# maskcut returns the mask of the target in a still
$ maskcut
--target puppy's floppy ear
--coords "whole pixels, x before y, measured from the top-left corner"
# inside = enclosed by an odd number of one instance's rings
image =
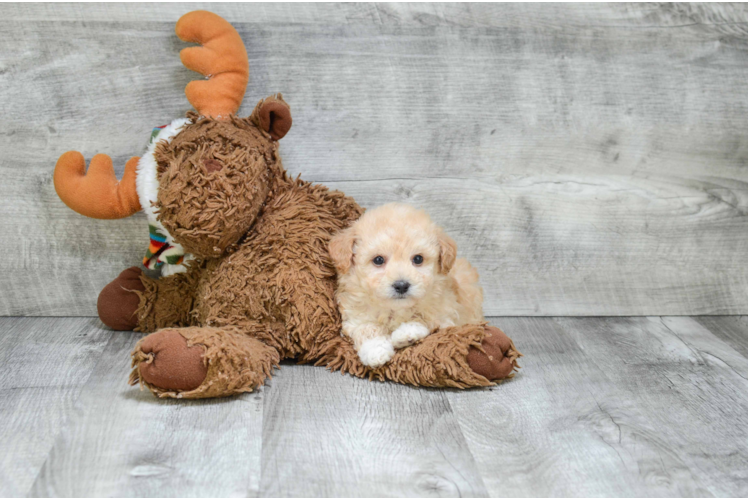
[[[440,272],[444,274],[448,274],[454,264],[455,260],[456,260],[457,248],[455,241],[440,229],[438,236],[438,242],[440,249],[439,263],[440,267]]]
[[[329,244],[329,252],[336,269],[340,274],[345,274],[349,271],[353,264],[353,248],[356,239],[356,235],[354,227],[350,227],[334,235]]]

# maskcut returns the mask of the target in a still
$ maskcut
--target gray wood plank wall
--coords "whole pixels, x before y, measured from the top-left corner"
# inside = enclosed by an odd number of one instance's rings
[[[241,112],[248,115],[258,99],[281,90],[293,107],[294,127],[280,148],[288,171],[350,193],[367,207],[398,199],[426,208],[457,240],[461,252],[481,270],[488,315],[660,315],[748,313],[748,138],[748,7],[737,4],[401,4],[229,4],[208,6],[234,23],[245,41],[250,59],[250,85]],[[97,292],[122,269],[139,262],[148,240],[144,217],[112,222],[88,220],[69,211],[55,196],[51,176],[56,158],[66,150],[110,154],[120,170],[128,157],[142,153],[151,128],[183,115],[189,108],[182,87],[196,75],[180,66],[174,24],[180,15],[202,5],[152,4],[3,4],[0,25],[0,175],[0,315],[94,315]]]

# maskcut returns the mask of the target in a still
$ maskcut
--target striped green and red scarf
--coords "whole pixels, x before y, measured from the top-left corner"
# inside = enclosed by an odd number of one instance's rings
[[[150,243],[142,264],[149,269],[153,270],[161,268],[164,263],[172,265],[182,264],[184,257],[182,249],[169,244],[165,235],[153,224],[149,224]],[[153,128],[149,142],[150,145],[156,140],[159,134],[167,125],[157,127]]]
[[[154,225],[149,224],[150,244],[143,261],[143,265],[149,269],[153,270],[158,269],[165,263],[172,265],[182,264],[184,257],[183,251],[167,243],[166,238]]]

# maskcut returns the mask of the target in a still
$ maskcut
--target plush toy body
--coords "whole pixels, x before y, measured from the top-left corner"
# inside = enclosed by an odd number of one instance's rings
[[[193,398],[216,397],[250,391],[262,384],[282,358],[293,358],[300,362],[312,362],[359,376],[418,385],[464,387],[492,385],[492,381],[512,376],[518,354],[508,337],[496,328],[476,325],[440,330],[418,344],[399,351],[389,364],[375,370],[362,366],[350,341],[341,336],[341,319],[334,300],[335,271],[327,249],[330,237],[356,220],[363,211],[350,197],[324,187],[288,178],[278,155],[278,142],[291,127],[290,109],[280,95],[261,101],[249,118],[235,117],[249,76],[246,52],[238,34],[227,22],[212,13],[197,11],[181,17],[176,32],[184,40],[203,44],[182,51],[182,62],[211,79],[189,83],[185,93],[198,112],[154,130],[153,141],[143,158],[131,158],[121,181],[117,182],[108,156],[95,156],[86,175],[84,157],[72,151],[61,156],[55,171],[55,186],[62,200],[79,213],[98,218],[122,218],[143,208],[149,219],[152,241],[143,264],[162,269],[162,279],[147,278],[138,268],[130,268],[101,291],[98,304],[101,321],[114,329],[153,332],[138,343],[133,353],[132,383],[140,382],[159,396]]]

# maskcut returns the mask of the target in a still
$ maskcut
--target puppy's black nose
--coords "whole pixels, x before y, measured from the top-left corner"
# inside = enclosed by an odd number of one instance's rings
[[[400,280],[393,283],[393,287],[397,293],[402,295],[406,293],[410,287],[410,283],[406,281]]]

